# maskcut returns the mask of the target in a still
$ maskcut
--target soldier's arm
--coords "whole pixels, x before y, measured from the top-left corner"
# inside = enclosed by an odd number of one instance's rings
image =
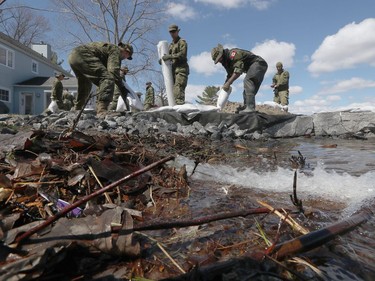
[[[288,71],[284,71],[279,77],[278,83],[277,84],[278,86],[283,85],[287,85],[289,82],[289,73]]]
[[[186,62],[187,58],[187,42],[185,40],[181,39],[180,38],[179,45],[179,52],[172,54],[172,58],[180,61],[185,60]]]

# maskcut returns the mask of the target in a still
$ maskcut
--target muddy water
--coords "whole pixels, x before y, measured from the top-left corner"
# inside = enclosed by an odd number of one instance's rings
[[[275,207],[294,208],[289,198],[292,192],[294,169],[290,164],[291,156],[298,156],[299,150],[305,159],[305,165],[303,169],[297,169],[297,185],[298,197],[302,200],[306,211],[313,214],[301,222],[312,231],[341,220],[362,210],[369,209],[374,211],[375,203],[375,141],[348,140],[336,139],[293,139],[258,143],[248,142],[220,144],[226,152],[226,157],[219,159],[208,159],[208,163],[199,164],[191,178],[193,191],[188,203],[198,213],[205,210],[225,211],[230,210],[235,210],[250,203],[259,208],[255,200],[265,201]],[[305,254],[322,272],[321,279],[326,280],[375,280],[375,218],[371,219],[348,234],[339,237],[325,246]],[[190,159],[180,156],[175,162],[176,166],[186,165],[189,176],[194,168],[194,162]]]

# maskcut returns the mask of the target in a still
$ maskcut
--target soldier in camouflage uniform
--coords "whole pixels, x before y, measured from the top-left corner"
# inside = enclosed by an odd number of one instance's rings
[[[271,86],[274,90],[274,102],[282,105],[286,107],[289,103],[289,72],[283,69],[283,65],[281,62],[277,62],[276,66],[277,72],[273,77],[272,82],[273,80],[273,82]]]
[[[68,90],[64,90],[63,93],[63,104],[64,110],[70,111],[74,104],[74,98],[72,94],[70,94]]]
[[[122,94],[116,84],[115,86],[114,93],[112,102],[111,103],[109,109],[112,110],[116,110],[119,96]],[[120,71],[120,75],[122,78],[125,83],[126,81],[126,77],[125,77],[129,70],[128,67],[124,66],[126,67],[121,67]],[[129,105],[128,99],[123,97],[123,98],[128,112],[130,110]]]
[[[154,87],[153,89],[152,84],[151,82],[147,82],[146,85],[146,92],[144,104],[144,110],[148,110],[152,107],[154,106],[155,102]]]
[[[97,86],[97,114],[102,117],[106,114],[109,105],[112,100],[115,84],[117,85],[122,95],[126,96],[129,92],[124,85],[120,73],[121,60],[127,59],[132,60],[133,49],[132,46],[128,44],[120,43],[117,45],[101,42],[93,42],[74,48],[69,57],[69,63],[77,78],[78,82],[78,93],[75,108],[77,110],[81,110],[84,105],[89,95],[92,86],[91,82]]]
[[[188,78],[189,72],[189,67],[187,61],[187,42],[183,39],[179,37],[179,32],[180,30],[177,25],[173,24],[174,25],[169,26],[169,31],[172,38],[172,42],[169,47],[169,54],[162,56],[163,61],[172,60],[172,72],[174,83],[173,89],[173,93],[175,98],[176,104],[185,104],[185,89],[187,85]]]
[[[265,60],[251,52],[246,50],[236,48],[230,49],[224,49],[222,45],[218,43],[218,46],[213,48],[211,52],[212,59],[216,65],[219,61],[227,71],[227,76],[223,88],[225,91],[229,91],[231,85],[236,79],[240,77],[242,73],[246,73],[246,76],[244,80],[244,89],[243,93],[244,103],[244,108],[241,112],[247,113],[248,112],[255,112],[255,96],[257,93],[263,80],[265,74],[267,70],[268,66]]]
[[[56,101],[59,110],[66,110],[64,109],[63,100],[63,85],[61,81],[64,80],[65,76],[63,73],[60,72],[56,74],[55,77],[56,78],[52,86],[51,100]]]

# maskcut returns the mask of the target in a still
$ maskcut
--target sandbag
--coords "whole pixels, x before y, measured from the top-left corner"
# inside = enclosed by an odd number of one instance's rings
[[[228,91],[229,92],[227,92],[221,88],[220,89],[217,93],[218,97],[217,102],[217,109],[218,107],[219,111],[222,111],[226,104],[232,88],[230,87]]]
[[[129,106],[138,110],[143,110],[143,105],[139,97],[138,96],[125,81],[124,84],[124,85],[129,91],[127,98],[129,105]],[[126,111],[126,106],[124,101],[122,97],[120,96],[118,99],[116,110],[118,112]]]
[[[166,89],[166,93],[169,107],[170,106],[174,106],[176,104],[175,101],[173,93],[173,85],[172,66],[172,62],[173,61],[169,60],[165,62],[162,59],[162,57],[167,54],[169,54],[169,50],[168,43],[167,41],[160,41],[157,45],[158,53],[160,61],[161,59],[162,72]]]
[[[52,100],[48,107],[48,110],[52,112],[53,113],[57,113],[58,111],[58,106],[56,101]]]

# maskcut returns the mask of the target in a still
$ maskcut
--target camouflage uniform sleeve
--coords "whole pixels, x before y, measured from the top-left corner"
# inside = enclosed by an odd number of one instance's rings
[[[180,39],[178,43],[178,45],[177,52],[171,54],[173,59],[175,59],[180,62],[185,62],[187,59],[187,42],[185,40],[181,39]]]
[[[239,73],[241,74],[245,72],[245,65],[243,59],[243,52],[239,51],[236,51],[233,59],[234,63],[233,65],[234,73]]]
[[[120,56],[120,49],[116,46],[114,44],[110,50],[108,57],[107,67],[107,71],[113,76],[115,83],[118,87],[121,92],[122,93],[127,95],[128,91],[124,85],[123,81],[123,77],[121,77],[120,72],[121,61]]]
[[[288,85],[289,81],[289,72],[287,71],[285,71],[279,75],[279,80],[278,78],[277,85],[280,86],[284,86]]]
[[[52,100],[58,101],[62,101],[63,87],[62,83],[58,80],[55,80],[52,87],[52,91],[51,96]]]

